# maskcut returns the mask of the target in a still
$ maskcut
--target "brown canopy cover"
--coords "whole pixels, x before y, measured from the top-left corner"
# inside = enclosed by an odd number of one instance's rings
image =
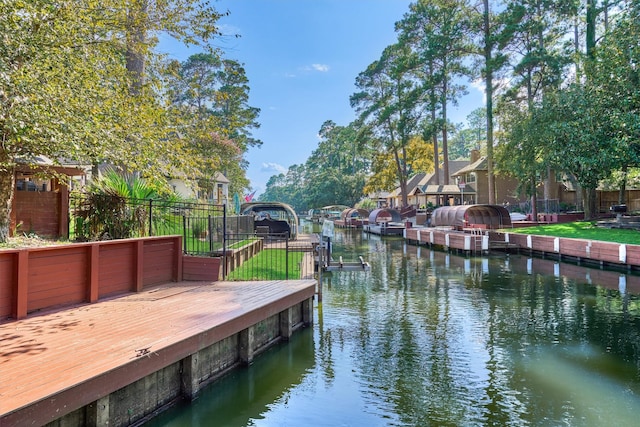
[[[447,206],[438,208],[434,210],[431,218],[431,225],[436,226],[452,226],[457,228],[472,227],[475,225],[486,225],[487,228],[494,229],[508,227],[512,225],[509,213],[504,207],[497,205],[457,205],[455,206]]]
[[[344,209],[341,214],[341,218],[342,220],[353,219],[357,219],[359,218],[364,219],[368,218],[369,214],[369,211],[365,209],[350,208]]]
[[[387,208],[380,208],[372,211],[369,215],[369,224],[383,223],[392,222],[401,222],[402,218],[399,212],[393,209]]]

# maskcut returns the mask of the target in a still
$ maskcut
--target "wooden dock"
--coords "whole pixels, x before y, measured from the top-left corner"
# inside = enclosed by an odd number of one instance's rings
[[[30,425],[43,425],[66,417],[66,425],[127,425],[184,396],[193,397],[201,386],[214,377],[242,363],[250,363],[254,354],[281,339],[288,339],[293,330],[312,322],[312,303],[316,287],[316,280],[291,280],[287,281],[221,282],[178,282],[155,286],[136,293],[30,316],[21,320],[8,320],[0,324],[0,425],[16,427]],[[259,337],[267,327],[254,330],[252,326],[266,323],[276,330],[271,335]]]

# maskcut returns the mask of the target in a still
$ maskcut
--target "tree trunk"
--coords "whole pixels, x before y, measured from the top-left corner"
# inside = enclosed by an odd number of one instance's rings
[[[531,210],[532,220],[537,222],[537,217],[538,213],[537,208],[537,200],[536,183],[535,176],[531,178]]]
[[[6,243],[9,237],[11,221],[11,214],[13,202],[15,183],[15,171],[13,167],[7,168],[5,167],[0,170],[0,199],[5,201],[5,202],[0,210],[0,243]],[[6,159],[6,153],[2,153],[2,163],[12,163]]]
[[[597,203],[596,190],[594,187],[589,189],[584,189],[584,220],[592,220],[597,218],[599,213],[597,207]]]
[[[442,118],[443,122],[442,126],[442,140],[443,162],[443,167],[444,185],[448,185],[450,182],[449,160],[448,156],[447,113],[447,92],[448,90],[447,77],[445,76],[443,84],[442,109]],[[446,71],[446,59],[444,59],[444,67]]]
[[[434,162],[435,184],[440,186],[440,172],[439,157],[438,138],[436,132],[433,132],[432,138],[433,142],[434,152]],[[436,117],[436,112],[433,108],[432,113],[433,124],[435,123]]]
[[[485,74],[487,121],[487,164],[488,186],[488,204],[495,204],[495,179],[493,169],[493,106],[492,102],[493,90],[492,47],[493,47],[489,17],[489,4],[488,0],[483,0],[484,8],[484,26],[485,46],[484,50],[485,62]]]
[[[135,95],[140,94],[145,78],[145,56],[144,49],[146,48],[147,36],[147,19],[148,6],[147,1],[142,0],[139,5],[134,6],[129,10],[127,20],[127,30],[126,63],[126,68],[130,73],[131,79],[130,94]]]
[[[625,165],[622,169],[623,176],[621,180],[620,185],[618,197],[618,204],[625,204],[626,202],[626,189],[628,178],[628,166]]]

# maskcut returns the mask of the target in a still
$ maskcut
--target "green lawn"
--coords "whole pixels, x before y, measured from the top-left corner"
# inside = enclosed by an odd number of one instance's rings
[[[265,249],[246,261],[238,268],[229,274],[226,280],[236,280],[240,281],[253,280],[285,280],[288,265],[288,279],[293,280],[299,279],[301,273],[300,266],[304,253],[297,251],[289,252],[289,258],[287,263],[286,256],[286,249]]]
[[[629,244],[640,245],[640,231],[629,229],[610,229],[596,226],[595,222],[583,221],[567,223],[542,225],[530,227],[507,229],[501,230],[516,233],[538,235],[545,235],[559,237],[575,238]]]

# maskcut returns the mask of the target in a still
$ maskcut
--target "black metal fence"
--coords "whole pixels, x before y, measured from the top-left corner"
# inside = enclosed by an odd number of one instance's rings
[[[91,241],[167,235],[183,235],[183,253],[198,256],[219,256],[224,260],[223,275],[226,280],[285,280],[300,277],[301,252],[290,252],[288,235],[283,234],[255,233],[253,216],[243,215],[228,216],[224,205],[178,201],[130,199],[114,196],[75,193],[69,196],[69,241]]]
[[[302,252],[291,252],[290,243],[287,233],[269,234],[258,235],[254,233],[228,233],[225,240],[226,244],[225,251],[225,276],[227,280],[284,280],[300,278],[300,271],[303,254]]]
[[[238,217],[233,221],[228,221],[225,206],[191,202],[164,200],[145,200],[125,198],[116,196],[74,193],[70,195],[69,210],[69,240],[86,241],[117,239],[150,236],[183,235],[183,251],[188,254],[197,255],[211,255],[224,249],[224,237],[230,226],[240,230],[252,229],[253,225],[251,217]]]

